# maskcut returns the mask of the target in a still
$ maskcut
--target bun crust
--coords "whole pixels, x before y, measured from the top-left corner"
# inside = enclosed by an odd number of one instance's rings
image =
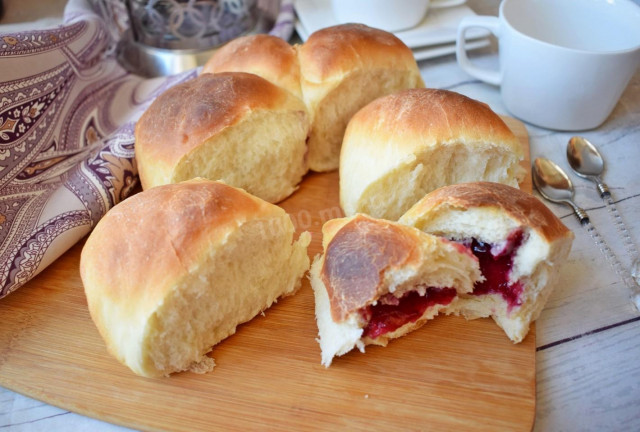
[[[407,152],[413,152],[424,147],[460,140],[472,146],[479,146],[488,141],[506,148],[517,155],[522,155],[522,149],[512,132],[500,117],[494,113],[488,105],[458,93],[446,90],[426,89],[408,89],[374,101],[359,112],[349,125],[351,134],[366,131],[375,132],[376,141],[384,142],[391,139],[394,143],[394,149]]]
[[[481,208],[491,212],[506,214],[520,225],[525,226],[538,232],[546,241],[550,243],[556,240],[572,237],[573,233],[538,199],[532,195],[518,189],[501,184],[488,182],[474,182],[447,186],[438,189],[427,195],[402,216],[399,222],[421,229],[437,216],[447,212],[456,211],[464,211],[471,208]]]
[[[301,67],[301,74],[305,83],[320,83],[339,79],[357,69],[403,69],[412,70],[416,68],[416,63],[411,50],[399,39],[391,33],[361,24],[344,24],[321,29],[311,34],[306,42],[297,48]]]
[[[320,274],[328,293],[331,303],[332,318],[337,322],[344,321],[348,315],[363,307],[387,291],[382,278],[385,271],[406,266],[418,266],[421,257],[416,247],[420,234],[416,231],[394,224],[372,220],[361,215],[350,221],[340,220],[330,221],[328,231],[340,227],[329,240],[325,250],[324,261]]]
[[[478,182],[447,186],[432,192],[422,199],[400,218],[399,222],[419,229],[425,232],[468,244],[472,241],[477,242],[485,255],[481,270],[494,278],[500,278],[495,269],[484,269],[483,265],[491,266],[492,262],[504,260],[504,251],[508,252],[509,262],[501,264],[508,267],[498,270],[506,272],[507,280],[489,280],[487,285],[475,289],[478,293],[461,295],[456,305],[449,308],[448,313],[462,314],[469,319],[492,317],[513,342],[521,342],[526,336],[532,322],[538,318],[555,286],[561,265],[568,257],[574,237],[573,233],[539,200],[526,192],[501,184],[486,182]],[[488,254],[490,245],[490,259]]]
[[[216,51],[203,67],[202,73],[239,72],[245,72],[255,74],[264,78],[274,84],[287,90],[298,97],[302,97],[300,86],[300,70],[296,50],[286,41],[278,37],[265,34],[259,34],[236,38]]]
[[[368,344],[385,345],[392,339],[397,338],[420,327],[457,299],[457,295],[471,291],[475,281],[480,278],[477,259],[463,247],[457,244],[390,221],[378,220],[361,214],[348,218],[330,220],[323,227],[323,240],[324,254],[317,257],[311,269],[310,277],[315,299],[315,308],[322,353],[322,364],[329,367],[334,356],[342,355],[356,347],[363,351]],[[376,305],[398,304],[403,302],[410,308],[419,306],[410,312],[412,318],[407,318],[406,309],[398,308],[392,315],[392,322],[387,322],[384,313],[380,316]],[[441,291],[446,293],[447,298],[441,300],[437,297]],[[384,327],[385,331],[370,330]]]
[[[230,72],[217,74],[205,74],[167,90],[156,99],[137,122],[135,132],[136,157],[143,189],[165,184],[175,183],[197,177],[205,177],[214,180],[221,179],[271,202],[277,202],[292,193],[306,171],[305,155],[308,120],[304,104],[288,92],[253,74]],[[272,167],[266,173],[265,166]],[[269,184],[268,177],[274,177]]]
[[[80,271],[91,316],[107,345],[109,352],[139,375],[154,377],[185,370],[208,371],[213,367],[213,360],[206,356],[212,346],[235,332],[236,326],[249,320],[268,307],[280,296],[292,294],[300,285],[300,279],[309,266],[306,250],[310,239],[306,232],[297,243],[293,241],[294,226],[284,210],[223,183],[195,179],[186,182],[153,188],[130,197],[110,210],[91,233],[81,253]]]
[[[376,217],[396,220],[425,194],[444,185],[463,182],[486,180],[508,184],[517,188],[520,172],[519,163],[524,157],[520,143],[503,121],[485,104],[451,91],[432,89],[410,89],[380,98],[369,104],[353,116],[346,131],[341,155],[340,196],[342,207],[347,215],[363,212]]]
[[[411,50],[393,34],[359,24],[346,24],[326,28],[313,33],[304,44],[298,47],[298,55],[301,71],[301,87],[304,99],[312,119],[309,141],[309,168],[316,171],[328,171],[337,169],[339,165],[340,149],[346,126],[350,118],[361,108],[378,97],[403,89],[424,86],[419,70]]]

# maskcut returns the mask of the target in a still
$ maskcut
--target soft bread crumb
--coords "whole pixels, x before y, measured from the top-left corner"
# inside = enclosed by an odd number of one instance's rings
[[[342,355],[357,347],[363,353],[366,345],[373,344],[385,346],[390,339],[397,338],[420,327],[446,307],[438,304],[426,308],[422,316],[414,322],[410,322],[393,331],[373,339],[363,336],[364,330],[359,311],[379,298],[393,291],[400,298],[404,293],[424,287],[453,287],[460,293],[470,292],[475,281],[481,277],[477,259],[450,242],[392,222],[372,219],[361,214],[350,218],[338,219],[327,223],[323,228],[323,239],[325,253],[316,257],[310,271],[310,277],[315,299],[315,310],[323,365],[329,368],[334,357]],[[336,321],[325,281],[330,276],[333,299],[346,299],[347,290],[352,290],[360,269],[367,274],[360,273],[363,280],[370,280],[371,263],[386,263],[380,270],[379,284],[374,297],[356,300],[361,302],[340,321]],[[369,292],[371,286],[359,285],[359,292]],[[335,262],[330,271],[324,267],[327,262]],[[399,264],[393,261],[402,256],[407,258]],[[349,261],[358,265],[343,265]],[[384,243],[388,248],[379,249]],[[347,301],[351,306],[352,298]]]
[[[425,196],[400,218],[400,223],[415,227],[425,232],[458,241],[474,239],[494,245],[506,244],[511,232],[522,231],[522,243],[515,253],[509,275],[510,283],[518,282],[524,286],[519,299],[522,305],[510,307],[500,294],[462,295],[456,303],[447,309],[447,313],[463,315],[467,320],[491,316],[514,343],[520,343],[526,336],[532,322],[538,318],[555,285],[560,265],[568,256],[574,236],[550,210],[536,198],[518,189],[490,182],[475,182],[444,187]]]
[[[392,93],[397,90],[423,86],[420,77],[414,70],[397,70],[371,69],[351,73],[345,76],[337,87],[333,89],[320,100],[314,112],[312,125],[310,129],[308,142],[309,148],[309,166],[311,170],[321,172],[334,170],[338,168],[343,137],[348,123],[352,116],[361,108],[378,97]],[[312,107],[315,102],[311,98],[307,89],[307,104]]]
[[[321,363],[326,367],[330,367],[333,357],[342,355],[356,347],[364,353],[364,346],[360,339],[362,335],[363,331],[355,317],[340,325],[336,325],[331,317],[331,313],[329,299],[324,285],[318,276],[322,263],[318,256],[312,265],[310,273],[311,283],[315,296],[315,303],[316,319],[319,330],[319,336],[318,340],[321,347],[322,357]]]
[[[211,372],[214,368],[216,366],[215,361],[213,358],[206,356],[200,361],[192,364],[188,369],[188,371],[199,374],[203,374]]]
[[[171,175],[171,184],[200,176],[215,180],[222,180],[226,183],[242,189],[271,203],[279,202],[294,192],[307,170],[304,160],[307,149],[305,142],[308,130],[306,115],[303,111],[279,110],[259,110],[245,117],[246,119],[206,140],[196,149],[183,157],[175,166]]]
[[[340,204],[347,216],[362,213],[379,218],[396,220],[426,194],[442,186],[473,181],[493,181],[517,187],[522,171],[519,164],[523,157],[522,147],[517,138],[497,114],[484,104],[455,92],[435,89],[417,88],[397,92],[377,99],[365,106],[352,117],[345,131],[340,158]]]
[[[205,372],[212,370],[215,362],[206,354],[219,342],[235,332],[237,326],[252,319],[274,303],[279,297],[294,294],[301,285],[301,278],[309,267],[307,250],[311,237],[307,231],[294,241],[295,227],[284,210],[232,186],[202,179],[195,179],[187,182],[156,187],[137,194],[117,205],[102,218],[85,243],[80,259],[80,271],[91,316],[112,355],[137,374],[148,377],[159,377],[186,370]]]
[[[235,333],[236,326],[251,319],[276,302],[278,297],[291,294],[299,288],[301,278],[308,267],[305,244],[308,239],[306,235],[292,245],[291,240],[293,232],[283,233],[265,228],[268,221],[258,220],[244,224],[228,236],[222,249],[213,249],[209,256],[180,283],[172,296],[168,296],[156,313],[157,319],[148,334],[149,354],[156,369],[170,372],[182,370],[188,365],[206,360],[206,354],[213,345]],[[205,275],[207,281],[201,284],[201,275]]]

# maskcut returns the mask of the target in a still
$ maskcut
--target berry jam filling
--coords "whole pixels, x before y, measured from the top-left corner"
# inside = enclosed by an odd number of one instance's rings
[[[427,308],[438,304],[443,305],[448,305],[456,296],[456,290],[453,288],[442,288],[428,287],[425,291],[425,295],[420,295],[419,291],[411,291],[398,298],[389,293],[378,300],[377,304],[368,306],[360,311],[361,315],[368,323],[364,329],[363,337],[368,337],[374,339],[380,336],[393,331],[408,323],[417,321],[424,313]]]
[[[507,303],[509,312],[513,307],[522,305],[521,295],[523,290],[522,284],[518,281],[514,283],[510,283],[509,278],[515,255],[524,240],[524,234],[522,230],[514,230],[510,234],[506,241],[499,245],[494,245],[476,240],[472,239],[469,246],[474,255],[479,259],[480,269],[486,281],[475,283],[473,293],[474,295],[493,294],[500,294]]]

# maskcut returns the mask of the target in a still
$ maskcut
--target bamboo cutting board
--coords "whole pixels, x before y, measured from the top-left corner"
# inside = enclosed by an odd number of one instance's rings
[[[189,431],[210,430],[531,430],[535,411],[535,327],[521,344],[514,345],[489,318],[468,322],[458,317],[438,317],[418,330],[383,347],[367,347],[366,354],[355,351],[334,360],[330,368],[321,367],[313,305],[313,294],[306,277],[301,292],[280,302],[250,322],[239,327],[237,333],[215,347],[212,354],[218,366],[206,376],[183,372],[161,380],[138,377],[111,357],[90,318],[78,270],[81,242],[19,291],[0,301],[0,385],[68,410],[136,429]],[[321,251],[321,224],[338,215],[337,173],[307,175],[299,191],[281,205],[291,214],[297,228],[313,232],[310,257]],[[520,139],[528,154],[528,136],[522,123],[508,118],[504,119]],[[530,175],[522,188],[531,191]],[[522,166],[531,167],[528,159]]]

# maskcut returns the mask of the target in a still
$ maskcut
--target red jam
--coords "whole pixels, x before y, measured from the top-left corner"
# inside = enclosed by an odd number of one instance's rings
[[[507,303],[509,312],[512,308],[522,304],[521,296],[523,289],[522,284],[518,281],[512,284],[509,281],[509,276],[513,263],[513,259],[524,238],[523,230],[514,230],[509,236],[505,244],[499,248],[495,245],[481,242],[473,238],[470,247],[474,255],[479,258],[480,270],[485,278],[484,282],[475,283],[473,293],[474,295],[493,294],[500,294]]]
[[[422,296],[416,291],[410,291],[398,299],[390,293],[379,299],[376,305],[371,305],[361,310],[362,317],[369,322],[364,329],[363,337],[368,337],[374,339],[382,335],[393,331],[408,323],[417,321],[423,315],[427,308],[438,304],[445,305],[449,304],[456,296],[456,290],[453,288],[442,288],[428,287],[424,296]]]

